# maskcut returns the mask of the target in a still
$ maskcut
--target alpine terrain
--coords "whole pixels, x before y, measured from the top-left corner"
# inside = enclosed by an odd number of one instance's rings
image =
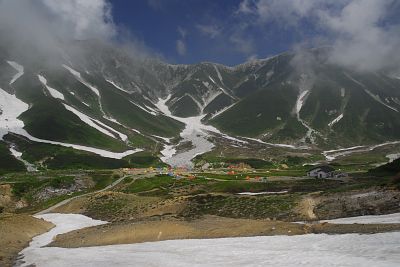
[[[207,152],[224,149],[224,156],[232,156],[232,151],[252,148],[299,153],[313,151],[330,159],[328,153],[350,149],[365,148],[386,143],[395,144],[400,138],[400,78],[384,72],[359,72],[329,63],[330,47],[325,47],[281,54],[265,59],[251,61],[232,67],[207,62],[191,65],[171,65],[156,59],[139,59],[132,56],[127,51],[105,43],[90,40],[76,41],[50,60],[42,60],[39,54],[36,58],[11,57],[4,49],[0,51],[0,127],[2,168],[10,169],[61,168],[66,166],[105,167],[121,167],[158,164],[162,161],[172,166],[192,166],[191,160]]]

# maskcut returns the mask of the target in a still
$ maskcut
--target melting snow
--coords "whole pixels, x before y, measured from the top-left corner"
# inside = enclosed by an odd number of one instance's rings
[[[282,190],[284,191],[270,192],[272,191],[260,192],[255,192],[257,193],[251,192],[243,192],[237,194],[239,195],[248,195],[252,196],[261,195],[268,195],[285,194],[289,192],[286,190]]]
[[[292,146],[294,145],[282,144],[270,143],[263,141],[259,139],[246,137],[240,137],[248,140],[251,140],[259,143],[268,145],[278,147],[290,148],[295,149],[299,147]]]
[[[327,161],[331,161],[336,159],[336,158],[354,153],[362,152],[366,152],[375,150],[375,149],[383,146],[400,144],[400,141],[393,141],[391,142],[387,142],[380,144],[369,146],[357,146],[333,150],[323,151],[322,153],[325,157]]]
[[[165,145],[163,150],[160,151],[160,152],[163,156],[159,158],[164,162],[166,162],[175,155],[176,151],[175,146],[173,145]]]
[[[88,125],[105,134],[113,138],[115,138],[114,134],[109,131],[111,131],[119,135],[119,136],[122,140],[126,141],[128,138],[126,135],[115,130],[114,129],[98,120],[92,118],[86,115],[72,107],[66,104],[62,104],[64,105],[66,109],[70,111],[76,115],[84,122]]]
[[[372,234],[352,234],[336,235],[314,234],[291,236],[264,236],[232,238],[175,240],[134,244],[114,245],[93,247],[71,248],[45,247],[56,235],[90,226],[103,224],[106,222],[94,220],[82,215],[72,214],[45,214],[38,217],[52,222],[57,226],[45,234],[35,237],[28,247],[21,252],[23,262],[22,266],[52,267],[91,266],[101,267],[112,266],[169,266],[173,267],[186,266],[265,266],[289,267],[306,266],[326,266],[330,267],[351,266],[397,267],[400,263],[400,232]]]
[[[113,81],[108,79],[105,79],[107,82],[111,84],[116,88],[120,90],[129,94],[133,93],[131,92],[130,92],[124,89]]]
[[[362,87],[366,93],[379,103],[396,112],[400,112],[397,109],[389,105],[382,101],[379,95],[375,95],[370,91],[367,88],[364,84],[358,81],[349,75],[350,74],[344,73],[347,78],[349,78],[349,79]]]
[[[159,110],[167,116],[172,118],[185,124],[185,129],[179,134],[184,140],[180,142],[189,142],[194,146],[190,150],[176,153],[173,147],[169,146],[165,146],[163,153],[164,157],[162,157],[163,161],[173,166],[186,166],[190,167],[194,165],[190,160],[199,155],[211,151],[214,146],[214,144],[208,141],[209,131],[220,135],[225,138],[236,142],[247,143],[243,141],[221,133],[219,130],[212,126],[204,125],[201,121],[205,115],[197,116],[195,117],[183,118],[172,115],[166,103],[171,98],[171,94],[165,99],[160,99],[155,105]]]
[[[218,66],[213,65],[214,68],[221,83],[221,84],[225,86],[225,84],[224,84],[222,76],[220,72],[217,67]]]
[[[28,172],[32,172],[37,171],[37,168],[32,164],[22,158],[22,154],[21,152],[16,150],[15,145],[11,145],[10,149],[9,149],[12,155],[17,159],[23,163],[24,163],[25,166]]]
[[[393,213],[395,214],[379,215],[371,215],[361,216],[342,218],[327,220],[322,221],[322,222],[326,222],[338,224],[355,224],[353,223],[362,224],[385,224],[400,223],[400,213]]]
[[[103,157],[118,159],[122,159],[122,158],[127,156],[144,150],[141,149],[127,150],[128,151],[117,153],[119,152],[111,152],[106,150],[85,146],[72,144],[60,142],[41,139],[32,136],[23,129],[18,129],[15,133],[23,136],[33,141],[37,142],[50,144],[73,148],[79,150],[90,152],[97,154]]]
[[[99,90],[84,80],[79,72],[64,64],[62,66],[65,68],[73,75],[77,78],[77,80],[83,84],[91,90],[99,97],[100,97],[100,93]]]
[[[21,120],[17,119],[19,115],[29,109],[29,105],[20,100],[15,96],[8,93],[0,88],[0,111],[1,109],[0,116],[0,140],[3,140],[3,136],[9,132],[13,132],[23,128],[25,124]]]
[[[8,64],[14,68],[17,72],[13,77],[11,81],[9,82],[10,86],[12,84],[19,78],[24,74],[24,67],[21,65],[13,61],[7,61]]]
[[[129,102],[139,108],[147,113],[151,114],[151,115],[155,116],[158,114],[153,110],[148,110],[140,105],[136,103],[131,100],[129,100]]]
[[[297,98],[295,108],[297,119],[307,130],[306,136],[304,138],[304,142],[306,137],[310,139],[313,144],[315,141],[312,135],[316,131],[309,126],[300,116],[300,112],[307,98],[308,94],[311,91],[307,90],[304,90],[301,88],[304,91],[301,91]],[[302,81],[305,79],[303,75],[302,77],[301,82],[301,87],[304,87],[305,81]]]
[[[341,88],[341,97],[345,97],[346,90],[344,89],[346,88]]]
[[[57,98],[63,100],[65,100],[64,95],[57,90],[47,85],[47,81],[46,78],[41,75],[38,75],[39,80],[46,88],[49,92],[52,97]]]
[[[400,153],[395,153],[397,154],[390,154],[386,155],[386,159],[387,158],[389,159],[389,163],[392,162],[397,159],[400,158]]]
[[[339,122],[343,117],[343,114],[341,114],[333,120],[327,125],[330,127],[331,127],[335,124]]]
[[[79,145],[71,144],[60,142],[41,139],[32,136],[27,132],[23,129],[24,125],[23,121],[19,120],[18,116],[27,110],[28,110],[29,106],[15,96],[8,93],[1,89],[0,90],[0,108],[2,112],[0,115],[0,140],[2,140],[4,135],[10,132],[21,135],[33,141],[37,142],[50,144],[59,145],[66,147],[70,147],[75,149],[94,153],[104,157],[119,159],[124,157],[144,150],[141,149],[129,150],[124,152],[118,153],[90,147]]]
[[[170,143],[171,139],[171,138],[162,137],[157,135],[150,135],[156,138],[160,139],[167,143]]]
[[[236,102],[232,104],[228,106],[227,106],[220,110],[215,112],[215,113],[211,115],[211,119],[212,119],[218,116],[226,111],[235,105],[236,105],[237,102]]]

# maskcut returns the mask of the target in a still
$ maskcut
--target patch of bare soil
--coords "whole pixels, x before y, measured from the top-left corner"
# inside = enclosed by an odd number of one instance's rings
[[[0,184],[0,214],[3,210],[3,212],[13,212],[17,209],[19,209],[27,206],[28,204],[26,201],[17,199],[13,196],[12,192],[12,188],[10,184]]]
[[[301,224],[269,220],[259,220],[237,219],[213,216],[206,216],[206,217],[192,221],[174,220],[152,221],[133,223],[117,223],[98,226],[78,230],[57,236],[55,240],[50,246],[70,248],[80,247],[135,243],[182,239],[193,239],[235,237],[262,236],[283,235],[298,235],[310,233],[344,234],[347,233],[376,233],[400,230],[400,224],[348,224],[344,225],[324,223],[320,224]]]
[[[0,214],[0,266],[12,266],[12,264],[21,250],[28,245],[32,238],[38,235],[46,232],[55,226],[52,223],[39,219],[33,217],[28,215],[17,214]]]
[[[232,237],[266,235],[280,235],[284,234],[291,235],[300,234],[304,233],[305,225],[277,221],[237,219],[228,218],[213,216],[208,216],[201,219],[190,221],[174,220],[152,221],[133,223],[125,223],[109,224],[101,226],[82,229],[58,236],[51,246],[72,247],[92,246],[135,243],[177,239],[188,239]]]
[[[88,199],[88,197],[84,196],[86,197],[81,197],[74,199],[67,203],[52,210],[52,212],[57,213],[67,213],[84,214],[84,213],[86,210]]]
[[[393,213],[400,212],[400,190],[393,190],[378,188],[370,188],[372,189],[359,190],[321,195],[318,198],[318,203],[314,208],[314,212],[318,220],[319,219],[330,219],[366,215],[372,215]]]
[[[304,220],[309,221],[309,220],[313,221],[318,219],[315,213],[314,214],[314,210],[316,206],[319,202],[319,198],[314,195],[316,194],[310,194],[306,196],[300,201],[295,209],[295,212],[297,212],[300,220]]]

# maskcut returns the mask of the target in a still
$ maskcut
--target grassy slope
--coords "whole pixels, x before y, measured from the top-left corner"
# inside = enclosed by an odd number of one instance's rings
[[[95,78],[91,77],[87,77],[87,79],[98,87],[102,96],[102,102],[104,110],[109,113],[118,120],[128,126],[146,133],[170,137],[177,136],[183,126],[182,124],[172,119],[162,115],[154,116],[144,111],[130,102],[128,101],[130,100],[138,104],[141,104],[142,99],[136,99],[128,94],[118,90],[113,87],[108,83],[104,81],[99,76],[95,76]]]
[[[369,171],[373,174],[386,175],[392,175],[400,173],[400,159],[397,159],[392,162],[376,168]]]
[[[284,121],[289,120],[292,115],[291,110],[295,103],[296,93],[291,86],[287,85],[281,87],[277,84],[266,89],[258,91],[244,99],[224,113],[211,120],[211,124],[216,126],[227,132],[244,136],[256,136],[261,134],[268,130],[274,130],[275,128],[282,127],[284,123]],[[281,118],[281,120],[277,120],[277,116]]]
[[[20,118],[24,121],[26,130],[34,136],[39,138],[70,143],[86,145],[101,148],[110,149],[116,151],[122,151],[126,149],[126,145],[122,142],[108,136],[87,125],[83,122],[74,114],[66,110],[60,102],[52,98],[45,96],[43,92],[43,86],[38,81],[35,75],[28,72],[21,77],[17,82],[17,97],[26,103],[30,104],[31,108],[27,111],[21,114]]]
[[[25,171],[26,169],[23,163],[15,158],[10,152],[5,142],[0,141],[0,174],[2,173],[20,171]]]
[[[69,148],[53,145],[31,142],[25,139],[9,135],[8,134],[7,140],[17,144],[18,148],[23,154],[23,158],[32,163],[41,164],[45,167],[51,169],[113,169],[125,167],[145,167],[163,165],[158,158],[147,152],[140,152],[126,157],[120,160],[116,159],[106,158],[90,153]]]

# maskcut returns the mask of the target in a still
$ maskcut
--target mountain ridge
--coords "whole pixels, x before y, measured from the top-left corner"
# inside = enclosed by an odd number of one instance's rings
[[[50,64],[28,63],[0,55],[0,88],[6,93],[27,104],[28,108],[12,120],[23,122],[23,128],[37,140],[87,146],[116,152],[133,151],[146,151],[157,157],[166,153],[171,157],[179,155],[179,151],[172,155],[170,150],[182,147],[182,143],[190,143],[195,147],[199,145],[193,144],[196,135],[202,137],[196,141],[205,146],[192,156],[210,151],[224,139],[231,146],[239,146],[250,141],[265,145],[282,144],[293,148],[310,147],[314,149],[330,149],[400,140],[400,80],[383,73],[362,73],[332,64],[328,62],[329,46],[297,52],[286,52],[264,59],[251,61],[231,67],[215,63],[206,62],[190,65],[174,65],[151,59],[137,59],[122,50],[92,41],[74,44],[79,46],[72,56],[60,55],[61,61],[55,60]],[[163,98],[163,111],[159,104]],[[1,108],[6,108],[3,102]]]

